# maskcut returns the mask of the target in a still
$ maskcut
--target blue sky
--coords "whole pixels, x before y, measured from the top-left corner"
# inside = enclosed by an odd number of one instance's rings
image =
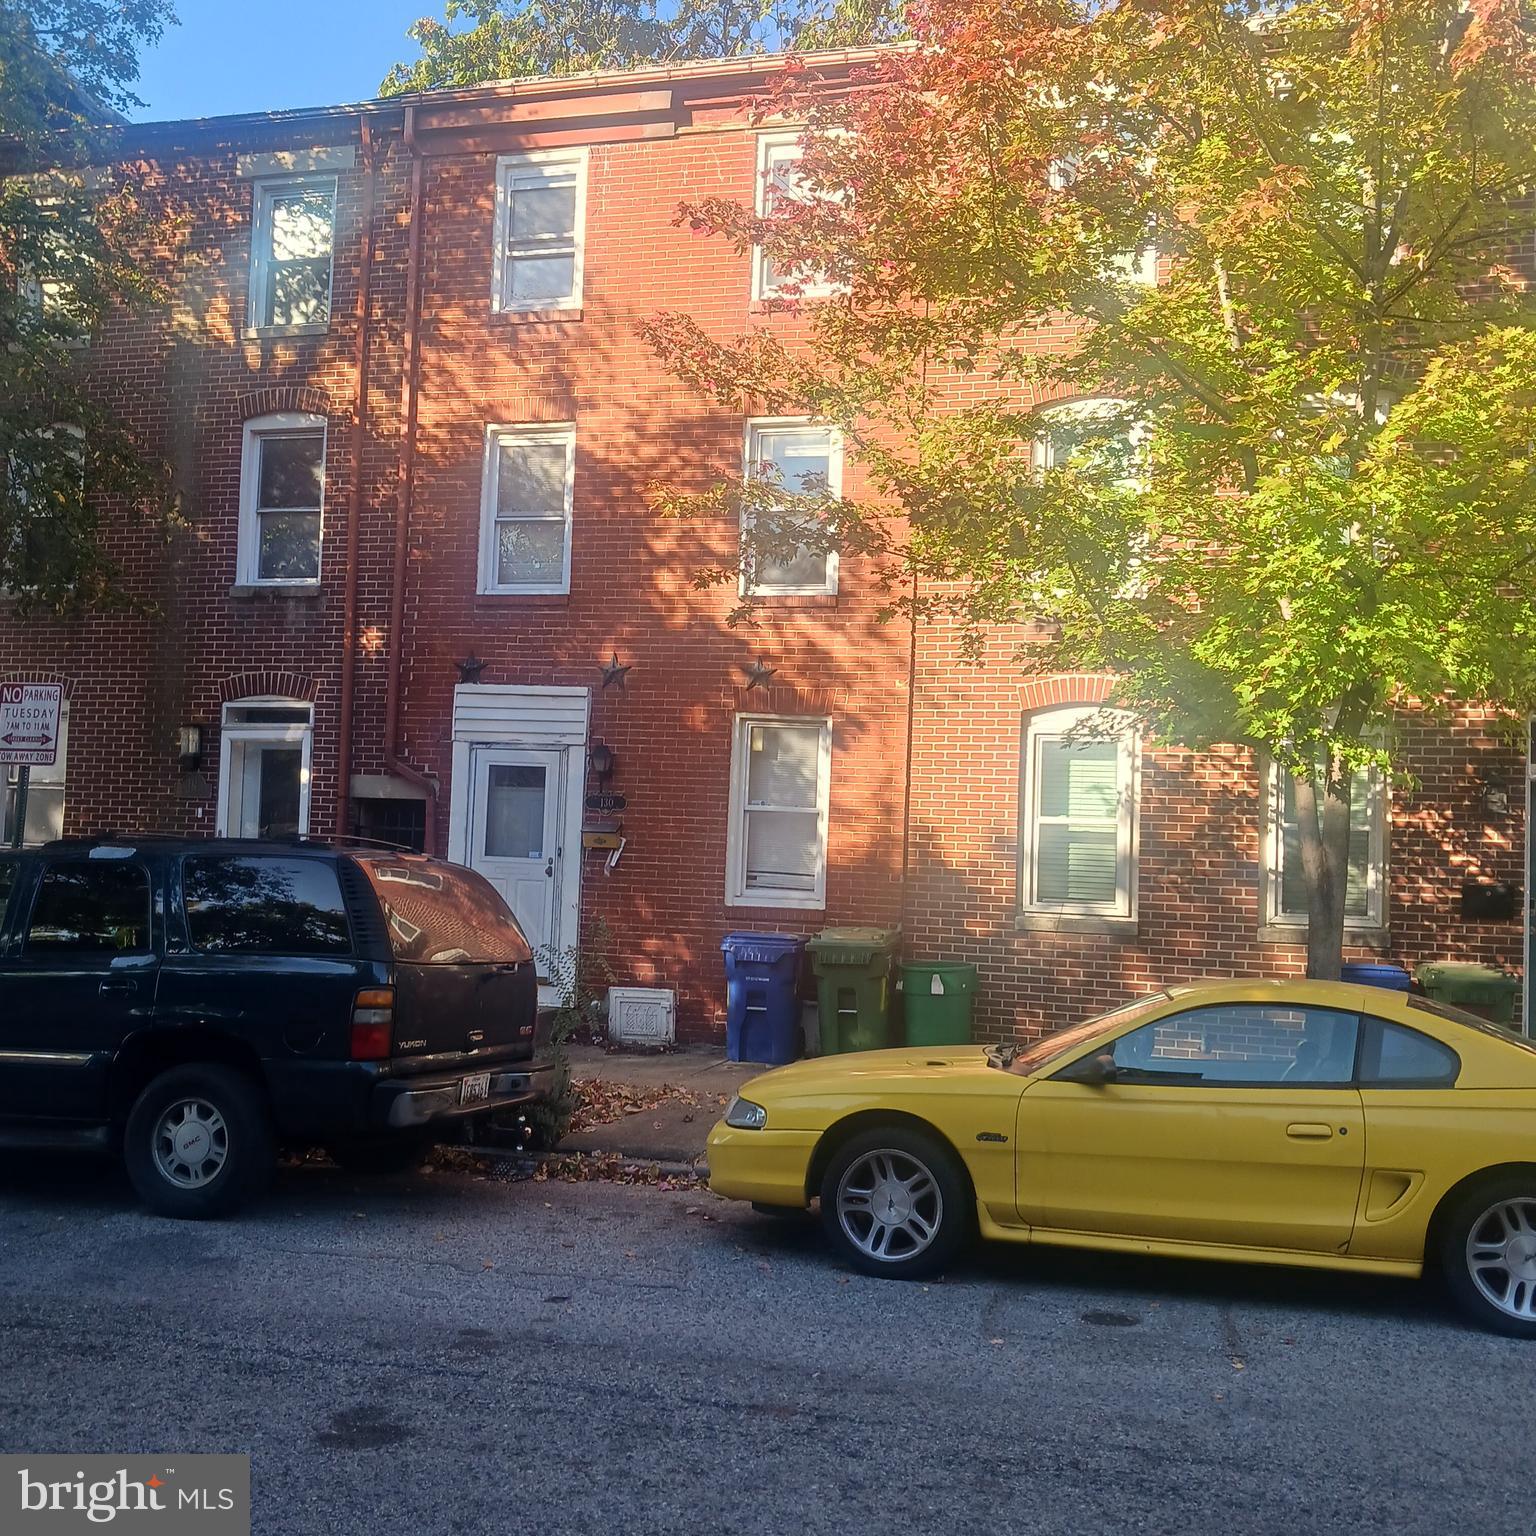
[[[134,115],[144,119],[170,119],[349,102],[370,98],[393,62],[415,56],[415,47],[404,30],[421,15],[442,15],[436,0],[225,0],[175,0],[181,24],[169,30],[159,46],[144,54],[136,93],[148,104]]]

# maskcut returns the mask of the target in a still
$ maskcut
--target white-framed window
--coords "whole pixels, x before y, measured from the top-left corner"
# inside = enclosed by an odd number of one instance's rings
[[[69,705],[66,700],[61,709],[56,760],[51,766],[31,766],[22,842],[24,846],[36,846],[62,836],[65,800],[69,722]],[[9,847],[13,839],[19,802],[20,769],[13,764],[3,769],[3,803],[0,808],[0,848]]]
[[[1351,798],[1349,850],[1344,919],[1346,928],[1379,929],[1386,927],[1387,792],[1383,776],[1378,769],[1362,768],[1355,773]],[[1263,912],[1267,924],[1302,927],[1307,923],[1308,899],[1302,860],[1294,778],[1272,761],[1265,771],[1263,845]]]
[[[795,417],[751,420],[746,427],[746,475],[794,495],[841,497],[843,449],[841,435],[835,428]],[[835,594],[838,589],[838,559],[836,549],[800,545],[789,550],[781,528],[778,537],[767,536],[774,548],[760,551],[753,546],[753,515],[744,513],[741,591],[757,596]]]
[[[569,424],[487,426],[482,482],[479,592],[487,594],[565,593],[569,591],[574,477],[575,425]]]
[[[1127,402],[1109,397],[1093,397],[1046,405],[1036,412],[1037,432],[1034,447],[1035,465],[1042,470],[1069,468],[1102,472],[1111,483],[1135,490],[1144,484],[1146,430],[1144,424],[1127,419]]]
[[[247,326],[254,330],[328,326],[330,315],[337,183],[335,177],[309,176],[254,181]]]
[[[1136,812],[1138,765],[1137,735],[1132,722],[1094,706],[1073,706],[1037,712],[1026,718],[1022,757],[1020,906],[1026,912],[1133,918],[1136,904]],[[1113,735],[1103,736],[1098,729],[1111,722],[1118,727]]]
[[[247,421],[243,433],[237,575],[239,585],[318,585],[320,577],[325,477],[326,418],[311,413],[280,413]]]
[[[765,133],[758,138],[755,208],[759,217],[765,218],[784,213],[788,205],[813,203],[819,195],[808,188],[798,173],[803,154],[800,131]],[[752,298],[761,301],[783,295],[786,285],[793,285],[796,297],[823,297],[835,291],[836,285],[824,274],[780,267],[760,244],[753,247]]]
[[[726,900],[728,905],[819,909],[825,906],[827,840],[832,731],[830,719],[738,715],[734,721]]]
[[[313,724],[313,708],[307,701],[264,696],[229,702],[223,707],[220,746],[220,783],[216,834],[229,837],[294,838],[308,835]]]
[[[577,309],[582,303],[585,212],[588,153],[584,147],[504,155],[497,160],[492,305],[494,311]]]
[[[1149,227],[1144,237],[1132,248],[1118,252],[1110,258],[1108,276],[1116,276],[1139,286],[1153,287],[1157,285],[1159,256],[1155,228]],[[1081,172],[1084,157],[1074,154],[1054,160],[1048,168],[1047,183],[1052,190],[1063,191],[1073,187]]]

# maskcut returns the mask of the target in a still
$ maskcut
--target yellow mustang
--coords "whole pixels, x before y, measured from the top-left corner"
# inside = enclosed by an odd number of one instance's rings
[[[709,1138],[710,1188],[767,1210],[802,1209],[817,1195],[829,1239],[861,1271],[914,1278],[941,1269],[976,1231],[989,1238],[1122,1251],[1336,1268],[1410,1277],[1439,1264],[1461,1303],[1487,1327],[1536,1338],[1536,1047],[1497,1026],[1419,998],[1338,982],[1247,982],[1168,989],[1031,1045],[891,1050],[805,1060],[747,1082]]]

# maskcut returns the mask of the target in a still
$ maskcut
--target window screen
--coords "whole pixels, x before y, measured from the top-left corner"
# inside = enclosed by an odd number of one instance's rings
[[[187,857],[183,862],[183,898],[190,939],[195,948],[209,953],[265,953],[295,955],[351,953],[351,936],[335,867],[317,859]]]
[[[63,951],[105,953],[141,952],[150,949],[150,885],[147,869],[132,861],[104,859],[46,863],[29,923],[25,946],[28,953]]]

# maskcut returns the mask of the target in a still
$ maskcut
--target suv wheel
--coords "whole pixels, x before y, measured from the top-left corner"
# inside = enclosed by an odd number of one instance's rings
[[[198,1064],[171,1069],[152,1080],[135,1101],[127,1120],[124,1148],[127,1171],[139,1195],[153,1210],[167,1216],[196,1219],[228,1215],[264,1186],[275,1164],[275,1142],[266,1107],[257,1088],[243,1074],[219,1064]]]

